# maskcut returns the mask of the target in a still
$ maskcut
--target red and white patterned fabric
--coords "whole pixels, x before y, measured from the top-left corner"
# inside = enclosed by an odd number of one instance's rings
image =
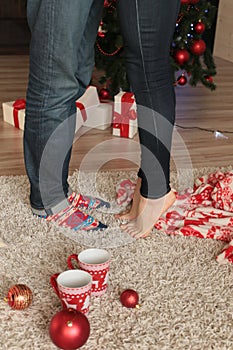
[[[170,234],[186,236],[195,236],[199,238],[210,238],[227,242],[227,244],[222,251],[216,258],[219,263],[224,264],[229,262],[233,264],[233,171],[224,172],[218,171],[217,172],[206,175],[196,180],[193,189],[187,189],[180,194],[176,193],[177,200],[173,206],[159,219],[155,225],[156,228]]]
[[[133,199],[133,195],[135,190],[135,186],[137,186],[129,179],[124,179],[117,185],[116,190],[117,196],[116,200],[118,205],[122,206],[122,205],[126,206],[130,204],[131,200]]]

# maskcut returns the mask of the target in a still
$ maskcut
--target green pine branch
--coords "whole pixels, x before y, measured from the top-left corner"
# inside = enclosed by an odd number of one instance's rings
[[[196,5],[181,5],[180,12],[173,38],[171,49],[171,64],[174,74],[174,80],[176,80],[175,76],[181,71],[190,76],[189,83],[192,86],[196,86],[199,82],[209,89],[214,90],[217,86],[208,78],[216,75],[216,66],[212,54],[208,48],[202,55],[196,55],[191,52],[191,48],[194,40],[198,40],[202,39],[203,33],[195,33],[195,26],[200,20],[205,26],[205,31],[210,29],[216,17],[216,8],[210,1],[200,0]],[[107,87],[113,97],[121,88],[125,91],[129,91],[129,84],[127,80],[125,65],[125,61],[123,53],[123,42],[116,10],[115,5],[115,1],[112,1],[112,5],[104,8],[102,19],[102,31],[105,31],[104,37],[97,36],[97,44],[95,48],[96,60],[96,69],[104,70],[105,74],[99,79],[100,83],[108,83]],[[189,61],[185,63],[181,66],[174,58],[175,52],[180,49],[186,49],[189,53],[190,57]]]

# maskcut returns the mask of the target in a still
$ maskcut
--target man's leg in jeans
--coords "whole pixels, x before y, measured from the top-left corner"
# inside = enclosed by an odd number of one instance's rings
[[[76,111],[75,100],[81,96],[90,80],[93,66],[94,43],[102,10],[103,0],[28,0],[28,21],[32,34],[30,52],[30,67],[27,100],[24,142],[25,164],[31,187],[30,201],[33,209],[38,210],[45,208],[47,213],[52,214],[56,212],[50,208],[64,209],[68,190],[68,185],[67,181],[69,162],[75,127],[75,117]],[[85,70],[80,69],[85,65]],[[91,22],[88,17],[92,18]]]

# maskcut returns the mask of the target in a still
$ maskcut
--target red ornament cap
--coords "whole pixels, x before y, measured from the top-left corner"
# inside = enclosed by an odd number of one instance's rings
[[[131,289],[126,289],[128,290],[123,291],[120,296],[120,300],[123,306],[127,307],[128,308],[138,308],[140,307],[138,303],[139,303],[139,296],[137,292],[135,290]]]

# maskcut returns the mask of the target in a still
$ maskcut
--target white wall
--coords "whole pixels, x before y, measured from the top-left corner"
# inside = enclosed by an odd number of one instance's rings
[[[216,31],[214,47],[214,55],[216,56],[233,62],[233,0],[220,0],[219,4],[217,24]]]

